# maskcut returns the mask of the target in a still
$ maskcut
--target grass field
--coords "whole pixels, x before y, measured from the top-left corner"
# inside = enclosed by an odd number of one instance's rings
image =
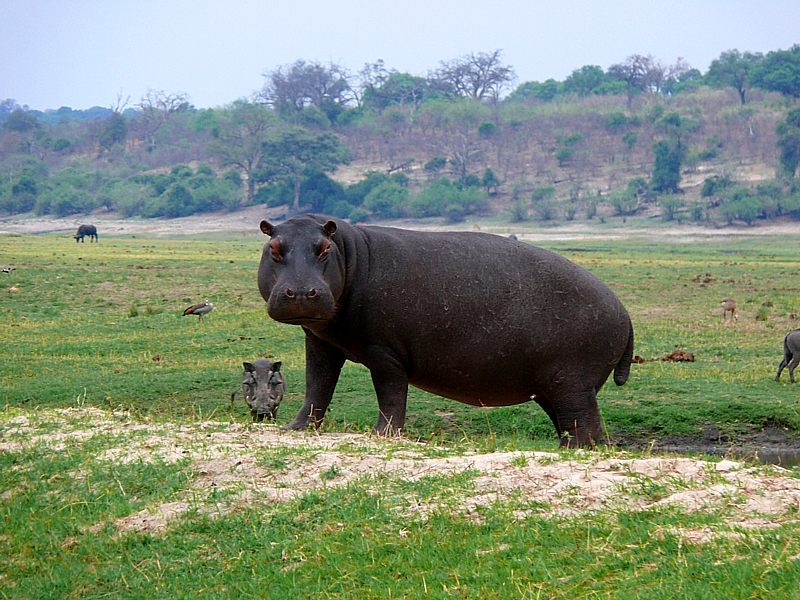
[[[467,512],[462,501],[480,487],[482,473],[474,468],[410,479],[391,474],[344,478],[345,462],[320,463],[315,486],[280,502],[250,502],[251,496],[224,486],[198,487],[204,476],[192,457],[207,454],[202,435],[185,457],[159,454],[165,429],[172,436],[201,429],[208,438],[230,430],[258,436],[242,401],[230,409],[229,397],[241,380],[241,362],[268,355],[283,362],[289,392],[278,418],[286,424],[299,408],[304,393],[304,349],[301,329],[271,322],[255,283],[263,236],[146,237],[104,237],[99,244],[77,244],[62,235],[0,236],[0,265],[17,267],[0,281],[0,556],[0,597],[38,598],[93,597],[334,597],[707,598],[792,597],[800,584],[798,506],[790,503],[759,527],[740,528],[730,516],[744,505],[739,487],[699,510],[658,501],[698,484],[683,476],[630,480],[631,507],[553,512],[548,502],[506,494]],[[800,304],[800,246],[795,238],[758,237],[671,243],[640,239],[541,243],[591,270],[615,290],[631,313],[636,333],[636,355],[657,359],[677,348],[695,354],[696,362],[647,362],[635,365],[625,387],[608,384],[599,395],[600,406],[610,440],[709,440],[734,444],[768,427],[792,442],[800,429],[800,388],[774,379],[785,333],[796,327]],[[473,452],[519,453],[509,466],[525,468],[534,451],[554,451],[558,444],[551,424],[537,405],[479,410],[412,389],[406,431],[418,461]],[[333,434],[367,432],[375,422],[377,408],[367,370],[347,364],[322,431]],[[310,444],[249,450],[262,473],[286,473],[322,454]],[[119,519],[179,500],[190,505],[164,531],[120,530]],[[405,442],[385,442],[386,446],[337,450],[341,455],[406,452]],[[218,307],[203,321],[181,315],[184,307],[207,298]],[[728,296],[738,299],[741,316],[737,323],[723,322],[719,303]],[[800,473],[757,466],[757,472],[796,484]],[[407,515],[409,497],[431,505],[423,518]],[[590,462],[628,455],[607,449],[580,459]],[[135,446],[145,453],[121,462],[109,458]],[[711,531],[710,539],[694,543],[686,532]],[[206,508],[219,507],[220,519]]]

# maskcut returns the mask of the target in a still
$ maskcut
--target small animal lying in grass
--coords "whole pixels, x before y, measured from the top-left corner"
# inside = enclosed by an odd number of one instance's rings
[[[790,382],[794,384],[794,370],[800,362],[800,329],[796,329],[786,334],[784,341],[784,357],[780,364],[775,380],[778,381],[783,369],[788,366]]]
[[[244,369],[242,383],[242,390],[254,421],[262,422],[267,415],[270,421],[275,421],[280,404],[285,394],[286,385],[283,373],[279,371],[282,364],[280,361],[273,363],[266,359],[260,359],[253,363],[243,362]],[[234,402],[236,391],[231,394],[231,404]]]

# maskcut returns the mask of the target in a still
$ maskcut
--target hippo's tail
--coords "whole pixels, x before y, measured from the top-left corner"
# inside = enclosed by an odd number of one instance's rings
[[[634,346],[634,333],[632,324],[629,320],[629,335],[627,344],[622,356],[614,369],[614,381],[617,386],[623,385],[628,379],[630,372],[630,368],[633,356]]]

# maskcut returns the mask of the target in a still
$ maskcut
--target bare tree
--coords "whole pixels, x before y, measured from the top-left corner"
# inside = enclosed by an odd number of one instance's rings
[[[496,50],[488,53],[482,52],[476,54],[472,53],[450,61],[444,61],[440,63],[441,67],[433,74],[432,78],[445,84],[454,95],[468,97],[480,100],[489,98],[496,102],[502,92],[516,77],[512,67],[502,64],[502,50]]]
[[[313,106],[325,112],[328,117],[335,117],[352,98],[351,93],[350,77],[345,68],[333,63],[326,65],[317,62],[309,63],[301,59],[290,65],[284,65],[264,74],[267,81],[258,95],[259,99],[263,100],[279,113],[290,116],[297,122],[304,108]]]
[[[256,171],[263,167],[267,157],[264,143],[277,129],[276,118],[265,106],[240,100],[216,115],[215,137],[210,144],[210,150],[222,166],[236,166],[244,172],[247,178],[247,202],[252,204],[255,198]]]
[[[157,132],[171,117],[175,113],[188,108],[188,95],[184,93],[167,94],[163,91],[148,89],[147,94],[143,97],[138,105],[142,113],[145,124],[145,129],[149,144],[150,150],[154,149],[156,144],[155,136]]]
[[[624,81],[627,85],[627,106],[630,111],[634,95],[637,90],[644,91],[651,85],[649,79],[648,73],[651,67],[652,57],[634,54],[625,59],[624,61],[610,66],[607,72],[609,76]]]

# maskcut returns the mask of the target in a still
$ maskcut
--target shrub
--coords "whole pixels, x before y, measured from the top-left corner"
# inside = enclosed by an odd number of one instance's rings
[[[512,222],[520,222],[527,221],[529,217],[529,209],[525,202],[519,199],[513,202],[512,202],[508,210],[509,216]]]
[[[618,190],[611,193],[608,197],[609,204],[614,208],[617,215],[623,216],[627,216],[635,214],[639,207],[639,196],[633,192],[629,187],[624,190]]]
[[[424,164],[424,170],[429,173],[435,174],[442,170],[447,164],[447,158],[440,156],[436,156]]]
[[[369,219],[369,213],[361,208],[354,208],[351,212],[348,218],[349,221],[354,224],[361,222],[367,222]]]
[[[365,175],[364,179],[348,187],[345,191],[345,199],[355,206],[360,206],[366,197],[373,189],[390,180],[389,176],[384,173],[377,171],[368,171]]]
[[[536,216],[541,220],[552,220],[558,217],[558,201],[555,195],[555,187],[551,185],[542,185],[534,188],[531,197],[531,207]]]
[[[668,195],[661,198],[658,203],[661,209],[662,218],[666,221],[672,221],[675,217],[676,211],[683,205],[683,201],[678,195]]]
[[[293,203],[294,194],[292,190],[288,185],[281,183],[276,184],[270,184],[259,188],[256,193],[254,199],[255,204],[264,204],[270,208]]]
[[[150,186],[130,180],[118,180],[104,190],[102,194],[102,199],[112,208],[127,217],[131,217],[140,214],[147,200],[151,198],[151,190]]]
[[[410,198],[410,193],[406,188],[392,181],[387,181],[372,190],[364,199],[363,206],[370,211],[376,216],[383,218],[398,218],[404,216],[406,206]]]
[[[328,212],[332,216],[342,219],[348,219],[352,213],[355,208],[349,203],[345,200],[336,201]]]
[[[453,205],[462,206],[465,215],[474,213],[485,209],[488,205],[487,195],[481,189],[470,187],[460,190],[446,178],[440,178],[435,180],[418,194],[409,200],[409,207],[413,216],[418,218],[444,215],[447,208]]]

